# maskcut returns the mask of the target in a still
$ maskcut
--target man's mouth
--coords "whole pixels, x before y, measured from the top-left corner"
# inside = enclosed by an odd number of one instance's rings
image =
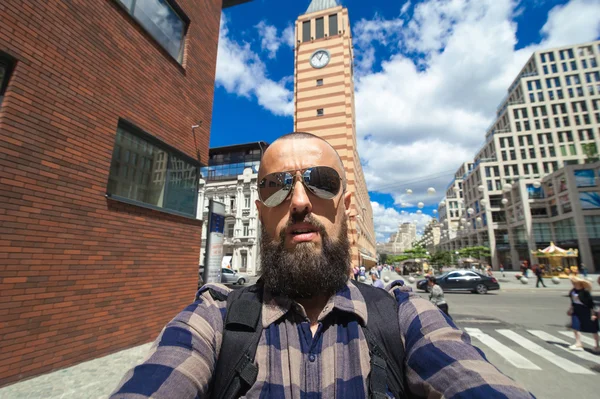
[[[310,225],[305,225],[301,226],[292,226],[287,229],[288,234],[291,236],[291,241],[295,243],[312,241],[318,237],[319,231],[317,227]]]

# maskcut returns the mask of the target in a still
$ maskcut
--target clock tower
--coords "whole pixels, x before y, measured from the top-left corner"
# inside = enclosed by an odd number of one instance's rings
[[[296,22],[295,77],[295,102],[294,131],[312,133],[325,139],[337,150],[344,164],[348,184],[347,188],[352,194],[351,216],[349,222],[349,236],[352,247],[352,266],[371,266],[376,264],[376,242],[370,201],[356,145],[352,38],[347,8],[340,6],[337,0],[312,0],[305,14],[300,16]]]

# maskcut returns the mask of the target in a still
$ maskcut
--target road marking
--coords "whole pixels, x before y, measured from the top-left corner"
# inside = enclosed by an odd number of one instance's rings
[[[584,351],[573,351],[568,349],[569,343],[559,338],[547,333],[543,331],[535,330],[527,330],[532,334],[559,348],[568,352],[582,359],[595,363],[600,364],[600,356],[597,356]]]
[[[552,336],[552,335],[540,330],[527,330],[529,333],[549,343],[557,343],[569,346],[571,344],[557,337]]]
[[[532,362],[512,349],[504,345],[494,338],[484,333],[480,329],[474,328],[465,328],[465,331],[473,337],[477,339],[504,358],[514,366],[520,369],[536,370],[540,370],[542,369]]]
[[[561,357],[553,353],[522,336],[510,330],[500,329],[496,331],[501,334],[530,351],[554,364],[567,372],[575,374],[579,374],[594,375],[595,373],[582,366]]]
[[[595,343],[594,339],[587,337],[580,333],[580,338],[582,342],[592,346],[593,347],[595,347]],[[559,331],[560,334],[567,336],[573,339],[573,343],[574,341],[574,333],[571,331]]]
[[[497,320],[492,320],[472,319],[460,319],[458,320],[454,320],[456,324],[457,323],[464,323],[483,324],[500,324],[501,322]]]

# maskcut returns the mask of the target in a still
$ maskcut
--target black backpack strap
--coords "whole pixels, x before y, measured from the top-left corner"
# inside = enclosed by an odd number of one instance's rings
[[[227,310],[223,333],[222,345],[214,374],[214,379],[211,398],[218,399],[230,399],[237,398],[245,394],[250,387],[255,384],[258,373],[258,368],[254,363],[255,354],[262,331],[262,321],[261,317],[262,303],[262,285],[253,285],[241,289],[232,291],[227,298]]]
[[[368,318],[367,326],[362,328],[369,347],[371,358],[371,371],[369,377],[369,389],[371,397],[376,399],[387,398],[387,389],[398,399],[408,397],[405,388],[404,364],[405,358],[404,347],[399,327],[398,310],[398,304],[394,297],[384,290],[353,281],[352,281],[364,297],[367,306]]]

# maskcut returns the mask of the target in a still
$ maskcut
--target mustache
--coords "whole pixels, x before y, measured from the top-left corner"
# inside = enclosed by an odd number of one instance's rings
[[[312,214],[308,213],[302,213],[304,214],[297,213],[293,213],[290,218],[284,227],[281,231],[280,236],[285,241],[286,233],[287,229],[293,225],[297,223],[307,223],[313,225],[318,231],[321,236],[325,237],[327,234],[324,225],[315,218]]]

